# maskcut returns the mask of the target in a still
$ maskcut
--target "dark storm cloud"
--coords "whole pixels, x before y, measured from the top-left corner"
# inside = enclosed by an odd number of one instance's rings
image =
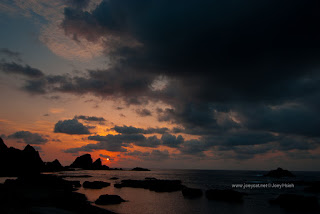
[[[71,7],[73,7],[79,9],[85,9],[89,4],[90,0],[65,0],[66,4]]]
[[[0,48],[0,55],[4,55],[6,57],[13,59],[13,60],[22,61],[21,58],[21,54],[18,52],[12,51],[6,48]]]
[[[243,149],[238,148],[253,148],[259,146],[264,145],[275,142],[281,138],[266,132],[264,132],[236,131],[238,132],[226,132],[218,133],[214,135],[208,135],[199,139],[186,140],[179,146],[179,150],[180,150],[182,154],[189,155],[193,155],[204,156],[203,152],[207,151],[211,151],[215,153],[217,151],[235,151],[240,154],[241,153],[245,153]],[[271,147],[263,151],[269,151]],[[272,147],[277,148],[274,143]],[[292,147],[296,147],[293,144]]]
[[[149,102],[161,102],[169,106],[163,109],[158,109],[157,116],[159,121],[172,123],[180,126],[173,133],[184,133],[200,136],[199,140],[185,140],[181,137],[163,134],[160,145],[179,148],[185,154],[200,154],[207,150],[218,149],[235,152],[234,157],[245,159],[259,153],[271,151],[266,145],[272,144],[278,150],[306,149],[311,150],[316,144],[313,138],[318,137],[320,97],[320,76],[319,72],[320,42],[320,32],[317,27],[320,20],[319,5],[315,0],[306,1],[294,0],[289,2],[272,0],[216,1],[205,0],[200,2],[195,0],[180,1],[154,0],[133,1],[129,0],[104,0],[92,11],[83,11],[81,7],[65,8],[62,26],[66,34],[77,40],[81,37],[93,42],[103,37],[108,38],[113,42],[105,44],[106,52],[113,63],[111,68],[104,70],[90,70],[84,75],[68,75],[44,76],[38,79],[27,80],[24,90],[33,93],[63,92],[81,95],[87,93],[106,98],[112,97],[124,100],[127,105],[143,105]],[[163,89],[157,90],[151,87],[158,76],[165,76],[169,81]],[[142,129],[131,127],[121,129],[119,133],[146,134]],[[101,141],[97,147],[124,150],[122,144],[108,146],[106,141]],[[83,149],[93,149],[94,144]],[[282,136],[291,136],[292,141]],[[251,145],[258,148],[248,150]],[[142,145],[146,140],[138,141]]]
[[[192,0],[180,2],[164,1],[143,1],[135,2],[127,0],[102,1],[92,13],[66,9],[63,26],[67,34],[81,36],[93,41],[102,36],[115,35],[135,38],[143,46],[120,48],[114,54],[120,55],[123,59],[122,63],[131,68],[145,70],[178,78],[180,82],[182,100],[189,96],[193,103],[197,101],[206,103],[219,101],[238,100],[246,101],[259,100],[276,101],[281,102],[286,99],[291,99],[297,96],[302,96],[307,92],[306,84],[299,85],[299,80],[307,74],[314,75],[313,68],[318,65],[317,59],[320,54],[320,43],[318,39],[320,33],[315,27],[320,18],[316,1],[292,1],[289,7],[285,2],[273,1],[263,1],[258,4],[252,0],[237,2],[196,1]]]
[[[147,137],[146,140],[143,141],[139,141],[134,144],[141,147],[147,147],[152,148],[159,147],[157,146],[161,145],[161,140],[159,139],[155,136],[150,136],[152,137]]]
[[[163,145],[174,148],[178,147],[184,142],[184,138],[181,135],[177,136],[172,135],[168,133],[164,133],[166,134],[163,134],[161,138],[162,142]]]
[[[41,135],[37,133],[32,133],[28,131],[18,131],[8,136],[9,139],[16,139],[23,140],[24,143],[29,144],[37,144],[39,145],[44,144],[48,142],[48,139],[47,139]]]
[[[88,139],[89,140],[97,141],[99,143],[93,144],[88,144],[84,146],[77,148],[71,148],[64,151],[70,153],[76,153],[82,151],[90,152],[94,150],[99,150],[114,151],[123,152],[128,150],[124,147],[130,147],[132,145],[149,148],[155,148],[161,145],[173,148],[178,148],[184,141],[183,137],[180,135],[177,137],[166,133],[162,135],[161,139],[159,139],[155,136],[146,137],[142,134],[138,133],[131,133],[133,132],[125,134],[111,135],[102,136],[98,135],[93,136],[89,136]]]
[[[5,62],[0,62],[0,70],[5,73],[8,74],[17,74],[29,77],[30,78],[39,78],[44,76],[43,72],[38,69],[30,67],[29,65],[25,65],[25,66],[18,64],[14,62],[9,62],[11,63]]]
[[[40,92],[38,93],[50,92],[61,92],[81,95],[82,94],[90,93],[96,96],[108,97],[113,96],[122,98],[130,104],[140,104],[145,103],[143,97],[136,97],[149,91],[149,86],[153,80],[153,76],[149,74],[145,74],[137,75],[129,69],[114,68],[109,70],[88,70],[86,74],[81,76],[76,75],[72,76],[67,74],[63,75],[49,75],[37,80],[31,80],[27,81],[23,89],[31,93]]]
[[[116,126],[112,128],[112,129],[121,134],[155,134],[153,133],[163,134],[165,133],[170,130],[167,128],[148,128],[146,129],[138,128],[131,126]]]
[[[137,151],[129,152],[125,153],[125,155],[129,156],[138,157],[140,159],[144,160],[159,161],[168,159],[170,156],[169,152],[166,150],[163,151],[159,150],[153,150],[150,152],[143,152],[139,151],[135,150]]]
[[[152,115],[151,111],[147,109],[137,109],[136,112],[139,116],[143,117],[150,116]]]
[[[306,159],[310,159],[315,160],[320,158],[320,155],[316,154],[313,154],[307,151],[298,151],[298,152],[296,151],[292,152],[292,151],[285,154],[289,157],[289,158],[297,160]]]
[[[150,68],[150,72],[165,72],[169,75],[178,76],[183,75],[187,76],[186,82],[192,82],[191,87],[195,86],[200,82],[206,87],[219,87],[220,91],[213,91],[209,94],[203,90],[199,91],[199,95],[219,99],[223,99],[243,95],[247,98],[258,99],[259,92],[272,96],[269,90],[265,91],[266,86],[273,87],[267,82],[272,81],[277,88],[287,77],[289,68],[291,77],[297,77],[304,73],[300,68],[304,65],[315,65],[319,53],[318,48],[320,43],[317,39],[320,33],[314,28],[319,20],[317,1],[292,1],[289,6],[285,2],[263,0],[259,4],[252,0],[236,2],[197,1],[193,0],[172,2],[159,0],[134,2],[129,0],[104,0],[92,13],[66,8],[63,26],[67,34],[84,37],[92,41],[110,34],[119,35],[124,37],[131,36],[141,43],[143,47],[128,47],[117,50],[117,54],[126,57],[124,61],[130,65],[139,68]],[[188,79],[189,75],[193,77],[195,70],[200,79]],[[271,76],[277,74],[277,79]],[[208,76],[207,81],[203,77]],[[250,92],[251,97],[247,97]]]
[[[242,145],[255,145],[264,144],[275,141],[279,139],[279,137],[267,132],[256,132],[248,131],[244,131],[232,132],[228,132],[224,133],[221,135],[211,136],[206,139],[208,141],[213,145],[221,145],[223,146],[230,147]]]
[[[157,141],[151,137],[150,138],[146,138],[146,137],[140,134],[131,134],[129,135],[110,135],[102,136],[98,135],[94,136],[89,136],[88,138],[89,140],[98,141],[98,143],[94,144],[88,144],[84,146],[77,148],[72,148],[65,150],[65,152],[70,153],[76,153],[80,151],[84,151],[89,152],[96,150],[103,150],[115,152],[126,152],[127,150],[125,147],[129,146],[130,142],[136,145],[142,145],[148,147],[155,147],[158,145],[152,145],[152,143],[157,143]],[[147,144],[150,143],[149,145]]]
[[[110,156],[101,154],[98,156],[105,158],[110,158]]]
[[[277,142],[278,145],[274,148],[276,148],[281,151],[300,150],[305,150],[305,151],[309,150],[311,151],[315,149],[320,146],[320,139],[312,138],[306,138],[298,136],[280,136],[278,141]]]
[[[90,134],[89,127],[85,126],[76,119],[70,119],[72,120],[67,120],[59,121],[55,124],[54,131],[56,133],[63,133],[72,135],[75,134],[79,135],[84,134]]]
[[[187,140],[189,141],[185,141],[179,150],[180,150],[182,154],[191,155],[198,155],[202,156],[204,155],[203,152],[208,150],[208,149],[213,146],[209,144],[206,141],[202,140]]]
[[[74,118],[74,119],[83,120],[90,122],[97,122],[102,123],[106,121],[103,117],[89,116],[80,115],[76,115]]]
[[[246,119],[244,125],[251,129],[256,129],[267,130],[275,132],[287,133],[288,134],[292,133],[300,135],[315,137],[315,136],[319,137],[320,135],[318,128],[320,125],[320,118],[315,115],[319,114],[319,109],[313,109],[307,106],[303,105],[292,105],[276,106],[273,108],[259,105],[259,106],[252,107],[248,106],[243,108],[239,108],[239,112],[241,112]]]
[[[127,146],[131,143],[137,146],[154,148],[159,146],[161,142],[156,136],[146,137],[144,135],[140,134],[122,134],[120,135],[116,135],[98,136],[100,135],[94,136],[89,136],[88,139],[90,140],[94,140],[100,142],[105,142],[106,144],[110,144],[110,145],[108,145],[109,150],[111,144],[118,148],[122,147],[123,146]]]

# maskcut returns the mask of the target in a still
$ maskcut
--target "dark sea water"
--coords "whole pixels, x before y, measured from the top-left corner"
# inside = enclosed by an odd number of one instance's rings
[[[224,189],[231,189],[233,184],[238,184],[275,183],[291,183],[298,180],[311,181],[320,181],[320,172],[294,172],[296,178],[276,179],[261,176],[267,172],[263,171],[234,171],[212,170],[163,170],[155,169],[151,171],[87,171],[83,170],[79,171],[63,172],[56,173],[60,175],[90,175],[94,177],[86,178],[65,178],[68,180],[77,180],[82,183],[85,181],[103,181],[110,182],[111,186],[98,190],[80,188],[78,192],[85,194],[90,202],[94,202],[101,194],[115,194],[120,196],[127,201],[117,205],[106,205],[100,207],[122,214],[140,214],[144,213],[157,214],[178,214],[201,213],[224,214],[277,214],[300,213],[294,210],[286,210],[276,205],[271,205],[268,200],[276,198],[279,194],[286,193],[291,193],[307,195],[314,195],[303,191],[304,186],[295,185],[294,188],[262,188],[250,189],[232,188],[235,190],[246,193],[243,203],[237,204],[219,201],[208,201],[205,196],[197,199],[187,199],[183,197],[181,191],[168,193],[160,193],[138,188],[114,188],[113,184],[119,182],[124,179],[143,179],[146,177],[154,177],[158,179],[176,179],[181,180],[183,184],[189,187],[200,188],[204,191],[211,188]],[[120,180],[110,180],[111,177],[118,177]],[[315,194],[319,201],[320,195]],[[306,214],[314,212],[302,212]]]

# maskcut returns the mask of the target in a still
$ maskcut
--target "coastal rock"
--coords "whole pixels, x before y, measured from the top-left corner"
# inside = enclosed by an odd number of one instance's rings
[[[76,158],[74,162],[68,167],[71,168],[81,168],[87,170],[109,170],[109,167],[105,165],[102,165],[101,159],[99,158],[94,162],[92,162],[92,159],[90,154],[86,154]]]
[[[120,178],[116,177],[111,177],[110,180],[118,180]]]
[[[22,152],[22,156],[23,162],[22,164],[24,168],[23,170],[27,173],[38,173],[42,171],[43,171],[45,163],[44,165],[44,163],[40,157],[39,152],[35,150],[32,146],[29,145],[28,144]]]
[[[83,187],[85,188],[96,189],[100,189],[105,187],[110,186],[110,183],[101,181],[94,181],[92,182],[86,181],[83,183]]]
[[[119,196],[117,195],[110,195],[106,194],[104,195],[100,195],[100,196],[95,202],[95,204],[100,205],[117,204],[121,204],[119,203],[124,202],[126,201]]]
[[[73,186],[73,187],[77,188],[82,186],[81,185],[80,181],[69,181],[69,184],[70,182]]]
[[[124,170],[121,168],[109,168],[109,170]]]
[[[151,171],[149,169],[138,167],[136,167],[131,170],[133,171]]]
[[[276,170],[272,170],[263,176],[270,177],[278,178],[285,177],[295,177],[295,175],[293,175],[290,171],[282,169],[283,168],[277,168]]]
[[[74,162],[70,165],[71,168],[75,168],[90,169],[92,168],[92,159],[90,154],[86,154],[76,158]]]
[[[148,189],[152,191],[159,192],[166,192],[181,191],[184,186],[182,185],[180,180],[157,180],[159,179],[153,180],[132,180],[128,179],[130,180],[122,180],[121,183],[115,184],[114,183],[114,187],[119,188],[125,187],[140,188]]]
[[[8,148],[4,143],[2,139],[0,141],[0,176],[17,176],[25,174],[37,174],[44,170],[44,163],[40,157],[39,152],[36,151],[32,146],[28,145],[26,146],[24,150],[20,150],[12,147]]]
[[[4,151],[8,149],[8,148],[3,141],[3,140],[0,136],[0,151]]]
[[[239,192],[232,190],[226,190],[214,189],[210,189],[206,191],[205,194],[207,198],[207,199],[212,200],[218,200],[230,202],[242,202],[243,200],[243,194]]]
[[[60,164],[59,160],[55,159],[54,161],[50,162],[46,162],[45,165],[45,171],[50,172],[56,172],[64,170],[64,167]]]
[[[319,209],[319,205],[318,202],[317,197],[313,196],[306,196],[294,194],[280,194],[276,199],[270,200],[270,203],[275,204],[277,204],[284,208],[289,209],[309,210],[312,210]]]
[[[185,198],[195,198],[202,197],[203,193],[201,189],[191,188],[186,187],[182,189],[182,193]]]
[[[102,163],[100,158],[98,158],[94,163],[93,161],[92,168],[93,169],[101,169],[102,167]]]

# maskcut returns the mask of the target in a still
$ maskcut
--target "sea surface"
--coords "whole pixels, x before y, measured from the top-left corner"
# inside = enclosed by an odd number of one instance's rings
[[[300,213],[294,210],[286,210],[276,205],[271,205],[268,200],[276,198],[279,194],[286,193],[293,193],[307,195],[314,195],[303,191],[303,186],[296,185],[286,188],[253,188],[255,189],[232,188],[232,184],[265,184],[282,183],[291,184],[292,182],[301,180],[308,181],[320,181],[320,172],[293,172],[296,176],[295,178],[277,179],[262,176],[267,171],[235,171],[213,170],[169,170],[153,169],[150,171],[131,171],[127,170],[93,171],[85,171],[87,170],[59,172],[55,174],[62,175],[69,175],[74,176],[89,175],[93,177],[86,178],[74,177],[64,179],[71,180],[79,180],[81,184],[85,181],[102,181],[111,182],[110,186],[99,190],[79,188],[78,192],[85,194],[89,201],[94,202],[101,194],[115,194],[120,196],[127,201],[117,205],[110,205],[98,206],[121,214],[187,214],[191,213],[234,214],[277,214]],[[158,193],[145,189],[124,187],[122,188],[114,188],[113,184],[119,182],[124,179],[145,179],[145,177],[153,177],[159,179],[181,180],[183,185],[195,188],[200,188],[204,191],[211,188],[220,189],[233,189],[248,194],[244,196],[244,202],[238,204],[219,201],[208,201],[204,194],[201,198],[193,199],[187,199],[183,197],[181,191],[168,193]],[[118,180],[110,180],[111,177],[118,177]],[[320,194],[316,196],[320,199]]]

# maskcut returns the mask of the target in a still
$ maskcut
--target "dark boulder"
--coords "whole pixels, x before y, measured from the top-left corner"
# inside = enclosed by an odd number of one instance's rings
[[[263,176],[270,177],[278,178],[285,177],[295,177],[295,175],[290,172],[290,171],[282,169],[283,168],[277,168],[276,170],[272,170]]]
[[[136,167],[131,170],[133,171],[151,171],[149,169],[138,167]]]
[[[86,181],[83,183],[83,187],[85,188],[96,189],[100,189],[105,187],[110,186],[110,183],[101,181],[94,181],[92,182]]]
[[[319,205],[318,202],[317,197],[313,196],[306,196],[294,194],[280,194],[276,199],[270,200],[270,203],[273,204],[277,204],[284,208],[288,209],[299,210],[314,210],[319,209]]]
[[[201,189],[191,188],[186,187],[182,189],[182,193],[185,198],[197,198],[202,197],[203,193]]]
[[[116,177],[111,177],[110,180],[118,180],[120,178]]]
[[[233,190],[228,189],[226,190],[214,189],[210,189],[206,191],[205,194],[207,198],[207,199],[212,200],[217,200],[231,202],[242,202],[243,200],[243,193],[238,192]]]
[[[308,192],[316,193],[320,193],[320,181],[315,181],[310,183],[309,182],[308,187],[307,186],[304,190]]]
[[[87,154],[83,155],[79,157],[77,157],[75,161],[69,166],[72,168],[77,168],[88,169],[92,169],[92,159],[90,154]]]
[[[18,177],[16,180],[11,180],[0,186],[0,195],[1,213],[58,213],[61,209],[61,213],[94,214],[114,214],[114,213],[93,205],[89,202],[84,194],[73,192],[74,190],[70,181],[66,181],[56,176],[39,174],[40,175],[26,175]],[[33,207],[43,207],[42,211],[35,211]],[[51,207],[56,208],[53,210],[47,210],[46,207]]]
[[[100,205],[117,204],[121,204],[119,203],[124,202],[126,201],[119,196],[117,195],[112,195],[104,194],[106,195],[101,195],[95,202],[95,204]]]
[[[73,187],[77,188],[80,187],[81,187],[81,185],[80,181],[69,181],[70,184],[74,186]]]

